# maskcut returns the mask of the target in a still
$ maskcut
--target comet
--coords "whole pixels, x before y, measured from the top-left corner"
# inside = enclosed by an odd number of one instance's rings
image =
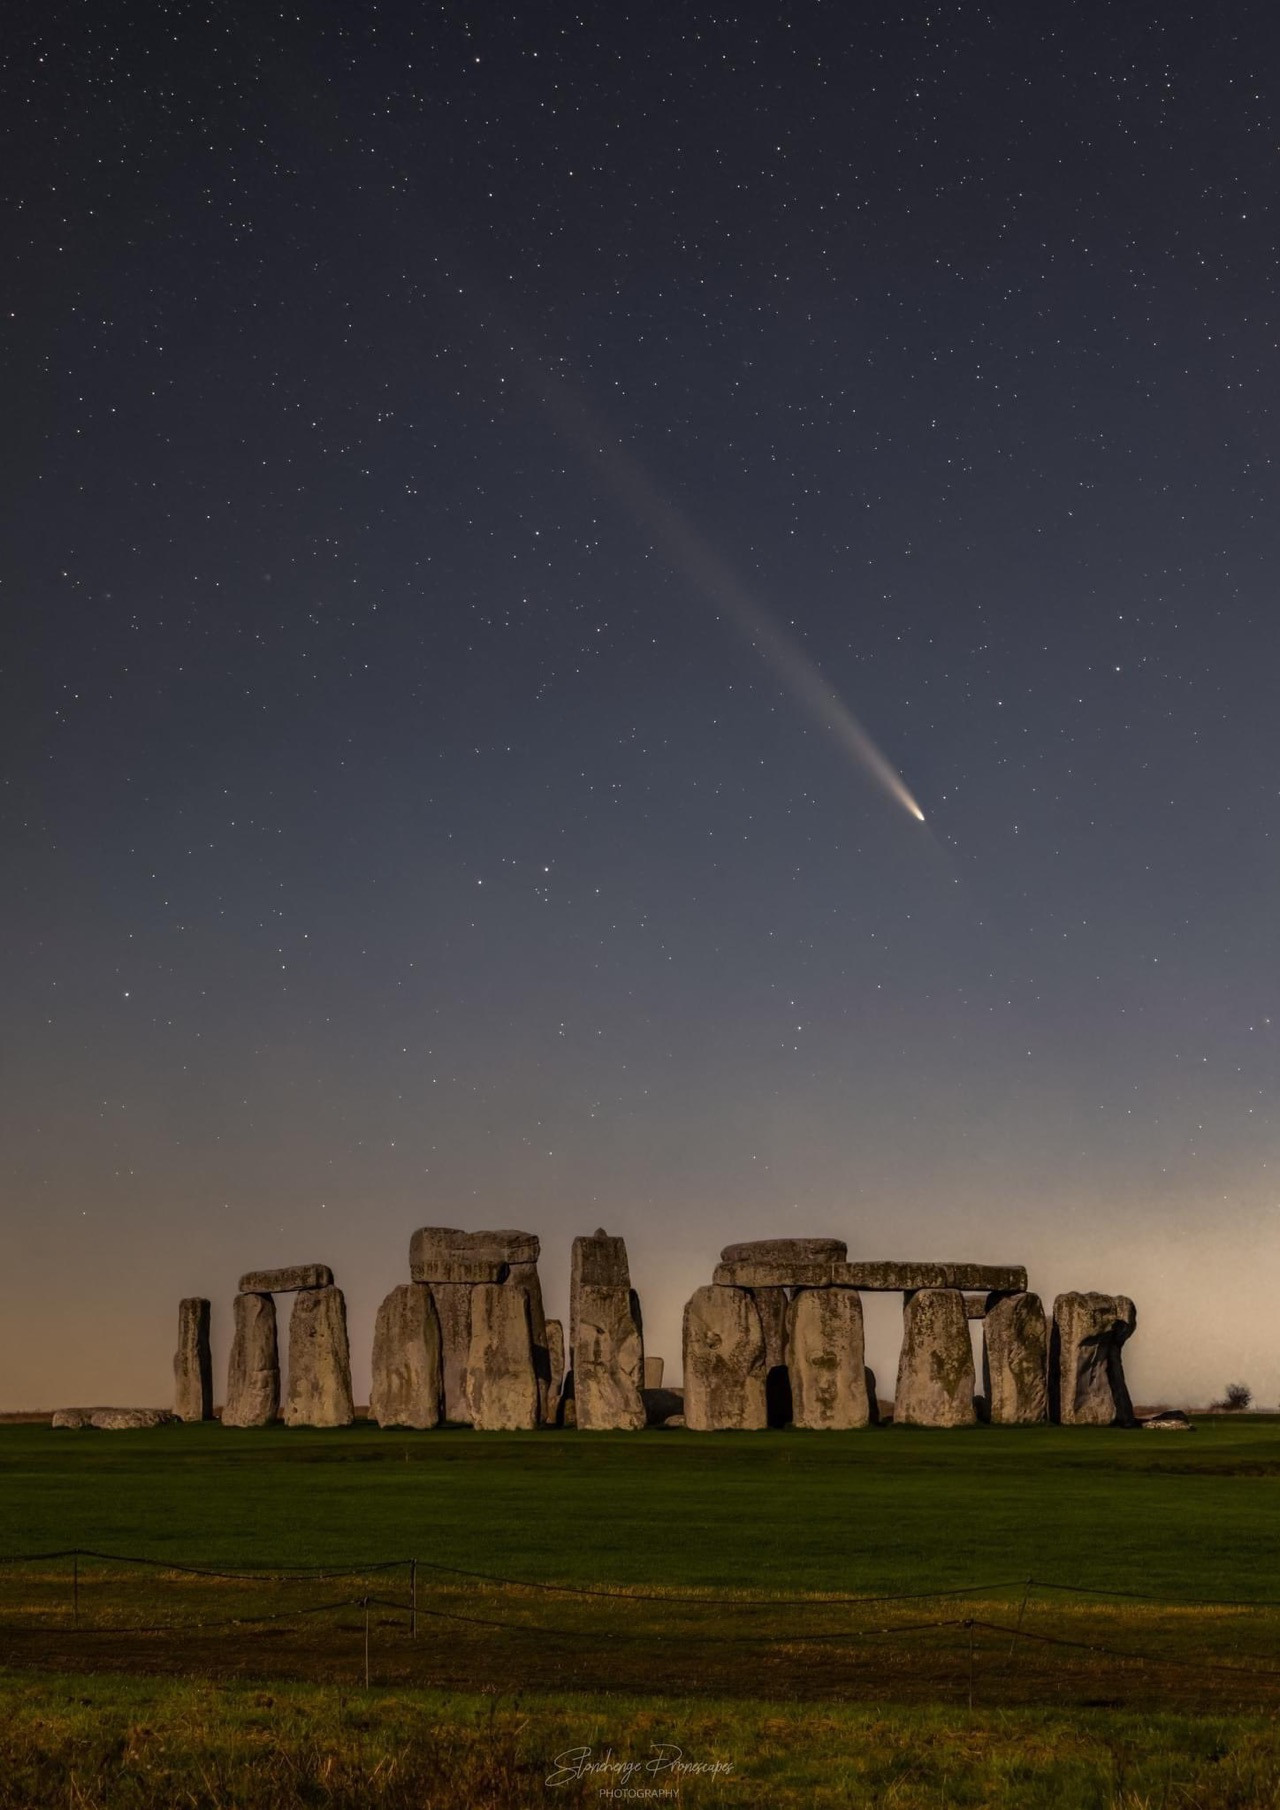
[[[659,489],[642,465],[618,440],[566,376],[550,373],[540,360],[525,355],[520,361],[526,378],[562,436],[572,444],[599,481],[651,535],[667,563],[699,590],[742,638],[751,644],[813,721],[833,737],[855,764],[916,821],[925,822],[923,811],[898,772],[819,668],[697,528]]]

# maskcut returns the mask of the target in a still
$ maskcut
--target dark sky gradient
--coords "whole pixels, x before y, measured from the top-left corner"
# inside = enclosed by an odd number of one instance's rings
[[[12,9],[4,81],[5,294],[3,1088],[0,1403],[165,1398],[179,1295],[209,1293],[223,1318],[241,1268],[329,1260],[348,1291],[360,1389],[377,1299],[402,1277],[416,1224],[519,1225],[541,1233],[550,1306],[565,1308],[568,1240],[600,1223],[627,1236],[654,1348],[678,1368],[679,1308],[727,1239],[791,1231],[846,1236],[853,1254],[1027,1261],[1035,1287],[1125,1289],[1140,1306],[1131,1370],[1138,1395],[1203,1398],[1237,1376],[1280,1396],[1277,924],[1277,15],[1267,5],[797,6],[40,5]],[[917,824],[825,732],[539,400],[537,368],[560,374],[864,723],[927,813]],[[892,1375],[892,1315],[874,1314],[871,1358]]]

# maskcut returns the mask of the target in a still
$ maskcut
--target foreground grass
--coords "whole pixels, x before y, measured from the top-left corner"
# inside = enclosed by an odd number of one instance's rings
[[[1269,1719],[1096,1714],[1085,1723],[1058,1712],[785,1707],[751,1700],[689,1703],[653,1698],[458,1697],[432,1693],[368,1693],[285,1685],[270,1688],[86,1676],[43,1679],[0,1674],[0,1807],[67,1804],[79,1810],[170,1810],[170,1806],[346,1810],[511,1810],[511,1806],[599,1803],[601,1785],[675,1789],[682,1805],[849,1806],[923,1810],[971,1804],[989,1810],[1142,1810],[1193,1804],[1199,1810],[1247,1810],[1280,1802],[1280,1733]],[[683,1761],[715,1772],[644,1771],[678,1749]],[[632,1777],[579,1770],[589,1760],[637,1767]]]

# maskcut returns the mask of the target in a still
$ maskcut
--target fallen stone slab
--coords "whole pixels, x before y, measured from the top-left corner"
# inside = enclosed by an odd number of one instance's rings
[[[480,1431],[534,1430],[540,1422],[539,1384],[535,1375],[528,1298],[524,1291],[508,1289],[499,1284],[484,1284],[472,1289],[471,1332],[466,1379],[472,1424]]]
[[[767,1425],[765,1340],[759,1312],[749,1290],[714,1284],[697,1288],[685,1307],[683,1323],[684,1385],[684,1422],[695,1431],[764,1429]]]
[[[582,1283],[577,1294],[577,1336],[573,1367],[576,1425],[583,1431],[637,1430],[647,1424],[642,1394],[644,1383],[644,1352],[637,1298],[628,1287]]]
[[[233,1308],[234,1331],[228,1366],[227,1392],[221,1419],[223,1427],[254,1427],[272,1424],[278,1417],[280,1397],[280,1377],[276,1309],[271,1295],[244,1291],[236,1296]]]
[[[780,1263],[841,1261],[847,1259],[847,1244],[842,1240],[817,1237],[778,1238],[740,1242],[727,1245],[721,1252],[721,1263],[757,1262]]]
[[[865,1427],[871,1420],[865,1359],[862,1304],[858,1291],[844,1288],[797,1291],[788,1310],[787,1362],[794,1424],[804,1429],[831,1430]]]
[[[369,1415],[378,1425],[425,1429],[437,1427],[441,1417],[442,1375],[440,1326],[430,1289],[424,1284],[406,1283],[393,1289],[379,1307],[375,1323]]]
[[[210,1339],[210,1303],[208,1299],[193,1297],[180,1300],[178,1343],[173,1362],[175,1383],[174,1410],[176,1417],[183,1421],[202,1421],[211,1419],[213,1410],[212,1367]]]
[[[173,1422],[176,1418],[170,1411],[156,1408],[101,1408],[93,1410],[89,1418],[89,1426],[99,1430],[137,1430],[153,1428]]]
[[[1070,1292],[1055,1299],[1049,1371],[1051,1415],[1063,1425],[1133,1426],[1135,1418],[1123,1371],[1121,1349],[1136,1328],[1136,1310],[1130,1298],[1093,1292]]]
[[[937,1427],[954,1427],[975,1424],[975,1374],[969,1324],[961,1295],[953,1289],[922,1289],[909,1295],[904,1305],[904,1329],[893,1415],[895,1424]]]
[[[349,1426],[354,1420],[345,1302],[340,1288],[329,1286],[296,1293],[289,1327],[288,1396],[284,1417],[287,1425],[318,1428]]]
[[[239,1281],[239,1293],[274,1294],[331,1286],[333,1282],[333,1273],[327,1265],[309,1264],[247,1272]]]
[[[1048,1328],[1040,1297],[1030,1292],[994,1298],[985,1317],[983,1355],[984,1387],[988,1417],[993,1424],[1036,1424],[1048,1418]]]
[[[1146,1417],[1139,1423],[1144,1430],[1170,1431],[1192,1431],[1196,1430],[1191,1420],[1183,1411],[1167,1410],[1158,1414]]]

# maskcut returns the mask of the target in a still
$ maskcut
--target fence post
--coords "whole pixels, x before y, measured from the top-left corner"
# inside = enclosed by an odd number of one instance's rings
[[[417,1562],[416,1557],[410,1560],[411,1603],[410,1622],[410,1628],[411,1638],[416,1639],[417,1629]]]
[[[78,1549],[73,1554],[73,1627],[78,1628],[79,1622],[79,1588],[78,1565],[79,1554]]]
[[[370,1614],[368,1596],[364,1600],[365,1619],[364,1624],[364,1679],[366,1691],[370,1686]]]
[[[1008,1658],[1012,1662],[1016,1640],[1021,1632],[1030,1594],[1034,1580],[1029,1576],[1026,1580],[1017,1618],[1015,1629],[1011,1636]]]

